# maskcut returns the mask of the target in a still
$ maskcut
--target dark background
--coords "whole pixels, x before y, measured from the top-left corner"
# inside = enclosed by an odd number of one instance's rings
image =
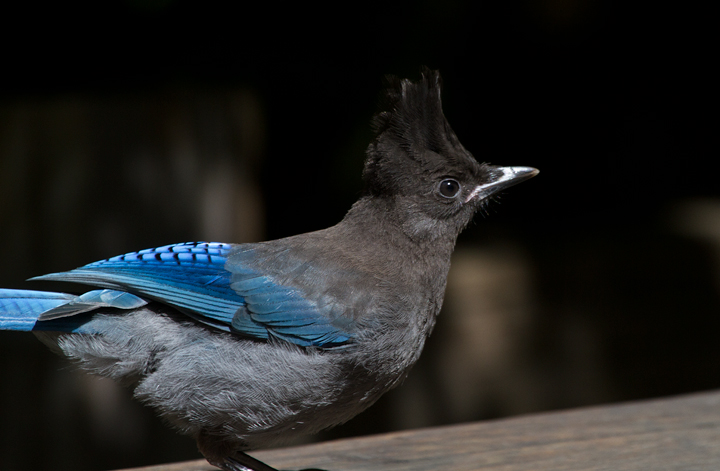
[[[540,176],[507,192],[460,237],[443,313],[420,361],[405,384],[355,420],[320,437],[327,438],[498,417],[530,412],[669,395],[720,387],[720,274],[720,186],[717,182],[717,27],[710,9],[689,3],[556,0],[513,2],[373,2],[293,6],[169,0],[105,2],[37,2],[3,7],[0,107],[0,286],[11,288],[72,288],[23,282],[30,276],[68,269],[121,253],[185,240],[254,241],[314,230],[336,223],[359,194],[364,150],[371,136],[368,124],[386,73],[417,79],[421,64],[441,70],[444,78],[444,111],[463,143],[482,162],[539,167]],[[114,383],[79,374],[28,334],[0,332],[0,467],[4,470],[103,470],[199,457],[191,440],[176,435]]]

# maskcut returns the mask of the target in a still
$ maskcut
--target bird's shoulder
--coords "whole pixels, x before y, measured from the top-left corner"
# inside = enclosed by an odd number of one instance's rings
[[[391,279],[400,284],[412,275],[410,268],[417,254],[391,243],[390,238],[375,234],[370,230],[349,230],[346,224],[342,223],[329,228],[280,239],[257,243],[235,245],[230,252],[225,268],[233,274],[233,279],[240,277],[244,271],[251,270],[273,276],[281,284],[295,284],[304,280],[312,280],[312,285],[317,287],[344,283],[356,286],[364,281],[370,282]]]

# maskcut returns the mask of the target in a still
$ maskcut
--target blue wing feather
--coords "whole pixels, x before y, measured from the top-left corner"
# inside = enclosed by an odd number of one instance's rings
[[[77,282],[117,290],[124,290],[174,307],[190,316],[220,329],[259,339],[277,337],[302,346],[334,347],[350,342],[351,336],[346,330],[335,325],[315,303],[306,299],[299,290],[277,284],[272,278],[254,270],[250,266],[233,263],[232,273],[225,268],[233,248],[231,244],[198,242],[177,244],[134,252],[93,263],[68,272],[42,276],[33,279]],[[242,259],[247,259],[251,254],[245,251]]]
[[[71,301],[75,296],[62,293],[49,293],[36,291],[5,289],[0,289],[0,327],[3,330],[10,330],[31,331],[36,323],[40,313],[50,310]]]
[[[34,278],[40,280],[68,281],[128,291],[172,306],[198,319],[228,332],[232,318],[237,310],[245,306],[244,299],[229,287],[230,275],[223,267],[232,246],[228,244],[199,242],[177,244],[138,251],[92,263],[68,272],[52,274]]]
[[[120,309],[135,309],[148,303],[144,300],[127,292],[110,290],[94,290],[79,296],[70,294],[27,290],[0,289],[0,329],[25,331],[40,330],[53,330],[69,332],[80,332],[81,326],[90,318],[77,315],[105,307]]]

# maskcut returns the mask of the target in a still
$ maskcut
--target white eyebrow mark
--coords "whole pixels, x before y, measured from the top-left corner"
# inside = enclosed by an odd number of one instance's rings
[[[488,183],[476,186],[464,202],[467,203],[478,195],[482,198],[492,195],[498,191],[530,178],[538,173],[537,169],[529,167],[496,167],[492,169],[496,172],[501,172],[500,176]]]
[[[467,203],[471,200],[482,190],[483,186],[484,185],[477,185],[474,190],[470,193],[468,197],[466,198],[465,203]]]

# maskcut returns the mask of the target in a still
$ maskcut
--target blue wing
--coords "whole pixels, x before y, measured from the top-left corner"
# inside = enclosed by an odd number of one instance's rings
[[[247,308],[243,311],[238,311],[232,320],[231,325],[234,330],[247,333],[253,331],[257,325],[261,325],[274,336],[299,345],[306,346],[334,347],[349,343],[352,338],[352,322],[341,315],[334,312],[331,306],[319,304],[304,297],[300,290],[275,283],[272,277],[247,268],[239,267],[237,263],[233,263],[232,288],[243,295]]]
[[[223,330],[259,339],[277,337],[301,346],[334,347],[348,343],[351,339],[347,324],[328,317],[322,307],[306,299],[299,290],[275,283],[271,277],[255,271],[248,267],[233,266],[233,274],[225,268],[233,247],[229,244],[198,242],[170,245],[126,254],[90,264],[68,272],[46,275],[33,279],[75,282],[117,290],[122,290],[169,305],[203,322]]]

